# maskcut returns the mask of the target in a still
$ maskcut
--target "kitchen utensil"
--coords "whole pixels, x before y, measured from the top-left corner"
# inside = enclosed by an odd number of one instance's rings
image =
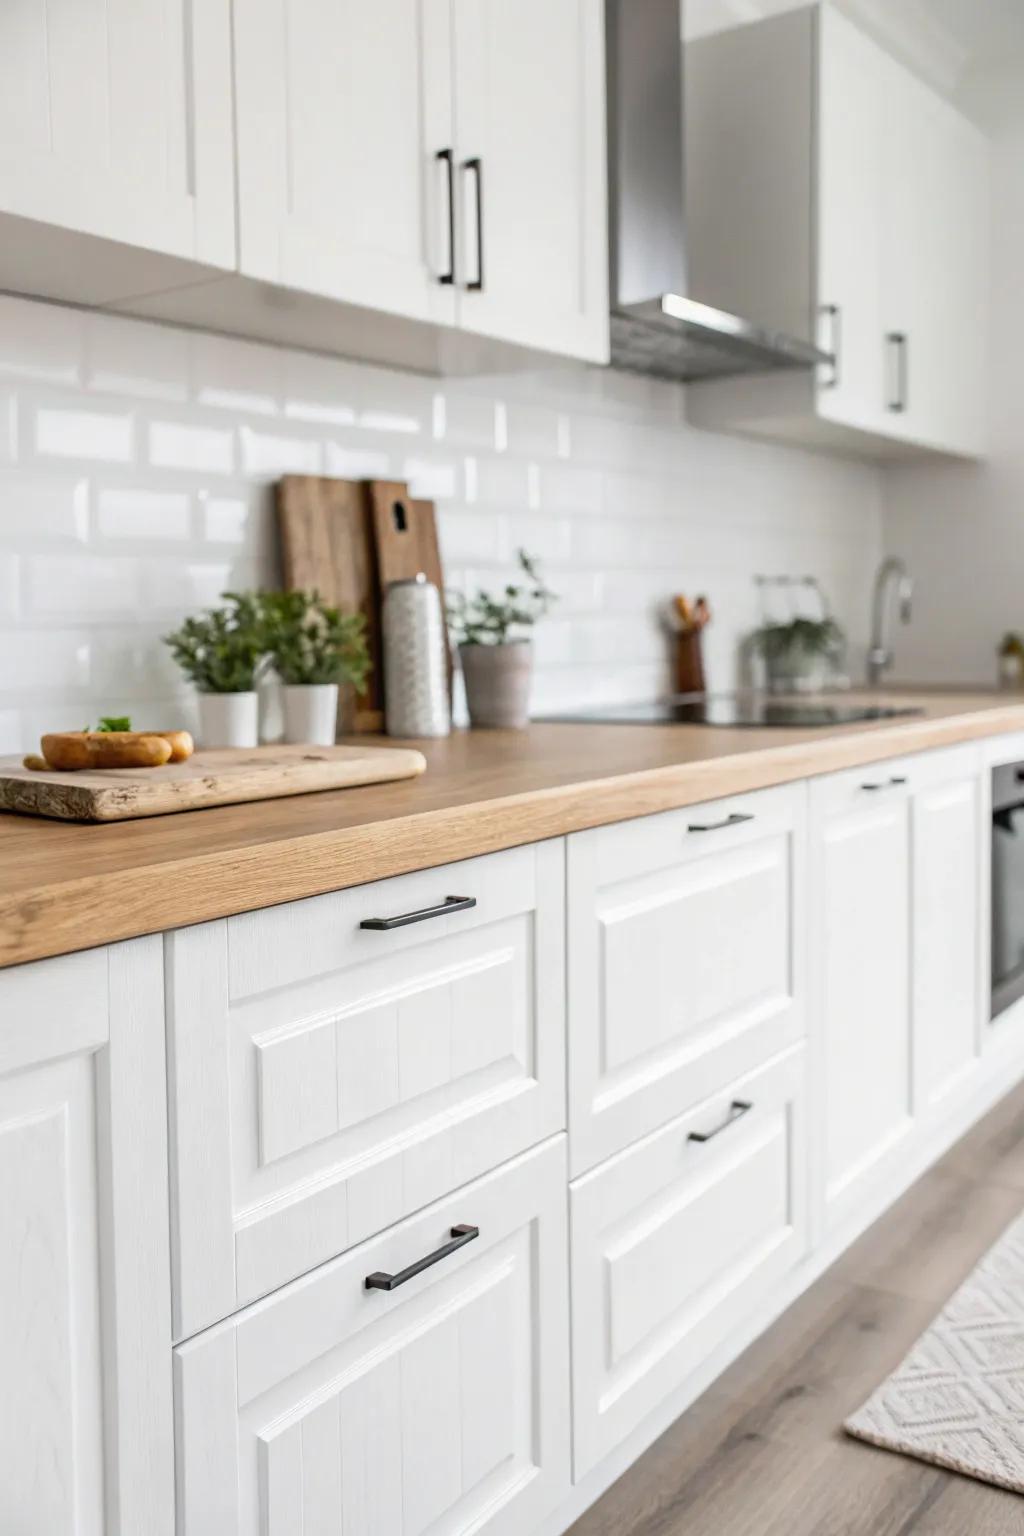
[[[364,691],[352,700],[350,689],[341,690],[339,732],[379,731],[383,725],[383,679],[380,631],[380,597],[370,496],[367,483],[313,476],[287,476],[278,483],[276,497],[284,583],[288,589],[316,589],[329,604],[364,614],[372,668]]]
[[[444,736],[450,732],[450,705],[446,667],[446,632],[438,588],[421,572],[414,577],[393,582],[384,596],[382,620],[385,667],[385,715],[388,734],[401,737]]]
[[[148,769],[88,770],[77,772],[37,771],[25,768],[19,758],[0,759],[0,809],[69,820],[115,821],[413,777],[424,771],[425,759],[416,750],[344,746],[314,747],[301,744],[245,749],[198,750],[188,761]]]

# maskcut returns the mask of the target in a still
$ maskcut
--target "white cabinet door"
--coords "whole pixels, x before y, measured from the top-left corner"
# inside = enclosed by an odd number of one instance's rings
[[[856,1205],[871,1177],[881,1176],[880,1164],[912,1127],[910,976],[910,815],[907,764],[888,761],[811,782],[811,882],[809,891],[812,1016],[819,1022],[814,1033],[819,1116],[821,1187],[817,1192],[828,1226],[837,1226]]]
[[[454,0],[456,137],[458,142],[459,270],[460,326],[476,333],[595,361],[608,360],[608,329],[604,49],[603,5],[567,0]]]
[[[988,291],[989,159],[985,138],[949,105],[895,62],[887,61],[883,127],[886,151],[883,163],[883,329],[887,344],[885,397],[889,434],[956,452],[978,454],[984,449],[987,402],[987,330],[979,295]]]
[[[289,1286],[175,1351],[180,1536],[442,1536],[526,1536],[564,1496],[569,1484],[569,1370],[564,1137],[559,1137]],[[369,1276],[400,1279],[393,1290],[367,1288]],[[405,1279],[401,1272],[441,1250],[436,1261]]]
[[[13,968],[0,973],[0,1530],[29,1536],[171,1536],[174,1522],[165,1094],[160,939],[151,938]]]
[[[229,0],[9,0],[0,7],[0,212],[210,264],[232,268],[235,259]]]
[[[878,47],[830,5],[819,10],[818,171],[818,291],[821,307],[820,344],[838,355],[835,370],[821,369],[816,400],[819,415],[867,431],[885,431],[882,309],[884,134],[883,110],[887,59]]]
[[[982,834],[981,783],[978,757],[973,747],[926,755],[912,773],[912,985],[915,1110],[926,1113],[936,1108],[977,1064],[980,1041],[979,986],[981,965],[979,913]]]
[[[583,832],[568,839],[568,928],[571,1169],[576,1176],[800,1038],[805,1028],[803,970],[804,786],[793,784]]]
[[[726,1340],[807,1249],[804,1050],[800,1047],[743,1078],[570,1186],[573,1321],[574,1475],[578,1481]]]
[[[555,839],[179,931],[167,937],[173,1155],[172,1217],[175,1240],[175,1337],[181,1339],[320,1264],[565,1126],[564,844]],[[362,922],[441,907],[432,918],[392,929],[362,928]],[[453,893],[476,904],[446,914],[442,906]]]
[[[425,320],[452,321],[455,308],[454,283],[442,281],[450,266],[449,192],[455,181],[454,160],[440,161],[441,152],[454,156],[451,96],[450,0],[253,0],[234,0],[235,80],[238,143],[240,270],[246,275],[358,305]]]

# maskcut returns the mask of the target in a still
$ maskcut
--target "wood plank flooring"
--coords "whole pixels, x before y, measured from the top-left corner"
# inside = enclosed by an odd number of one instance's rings
[[[1024,1091],[1023,1087],[1009,1096],[939,1162],[732,1366],[573,1527],[568,1536],[1019,1536],[1024,1528],[1024,1498],[852,1441],[841,1432],[842,1421],[892,1369],[985,1252],[1024,1206]]]

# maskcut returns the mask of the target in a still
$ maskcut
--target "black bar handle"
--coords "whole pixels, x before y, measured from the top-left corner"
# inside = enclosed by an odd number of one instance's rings
[[[362,929],[376,931],[387,931],[445,915],[474,908],[477,904],[476,898],[470,897],[448,896],[441,904],[388,918],[370,918],[362,920],[358,926]]]
[[[475,177],[476,207],[477,274],[475,279],[465,283],[466,289],[472,291],[482,291],[484,287],[484,256],[482,162],[480,157],[472,157],[463,162],[464,171],[471,172]]]
[[[842,330],[842,318],[840,305],[834,304],[824,304],[820,310],[829,322],[829,339],[827,349],[831,358],[829,375],[820,381],[820,387],[824,389],[833,389],[839,386],[841,378],[841,366],[840,362]]]
[[[905,332],[888,332],[886,339],[890,347],[895,350],[897,367],[896,387],[887,403],[887,410],[896,413],[903,413],[908,409],[909,381],[909,363],[908,359],[909,339]]]
[[[860,787],[863,791],[870,792],[877,792],[889,788],[906,785],[908,779],[904,776],[896,775],[891,777],[886,781],[871,781],[862,783]]]
[[[438,151],[435,157],[436,161],[444,162],[446,166],[447,196],[448,252],[448,269],[439,275],[438,282],[442,285],[453,285],[455,281],[455,199],[454,176],[454,156],[451,148],[446,148]]]
[[[752,1102],[741,1100],[733,1100],[723,1121],[716,1127],[708,1132],[690,1132],[687,1140],[699,1143],[709,1142],[720,1134],[736,1121],[741,1118],[753,1108]]]
[[[391,1292],[475,1239],[479,1236],[479,1228],[471,1225],[455,1225],[450,1230],[451,1240],[397,1273],[375,1272],[365,1277],[364,1289]]]
[[[691,833],[703,833],[723,829],[754,820],[754,815],[749,813],[733,813],[719,822],[689,824],[687,830]]]

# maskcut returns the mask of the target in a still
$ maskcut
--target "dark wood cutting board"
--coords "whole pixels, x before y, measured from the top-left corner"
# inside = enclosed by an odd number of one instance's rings
[[[411,579],[421,572],[438,588],[443,613],[445,609],[445,591],[434,506],[433,502],[409,498],[407,483],[375,480],[369,483],[369,491],[380,601],[391,583]],[[452,678],[452,658],[446,623],[444,631],[450,694]]]
[[[343,689],[339,709],[339,734],[374,732],[383,729],[383,674],[381,645],[379,589],[371,501],[367,483],[313,476],[287,476],[277,484],[276,499],[284,584],[287,589],[317,589],[326,601],[345,610],[362,612],[366,620],[366,633],[373,668],[364,691],[352,701]]]

